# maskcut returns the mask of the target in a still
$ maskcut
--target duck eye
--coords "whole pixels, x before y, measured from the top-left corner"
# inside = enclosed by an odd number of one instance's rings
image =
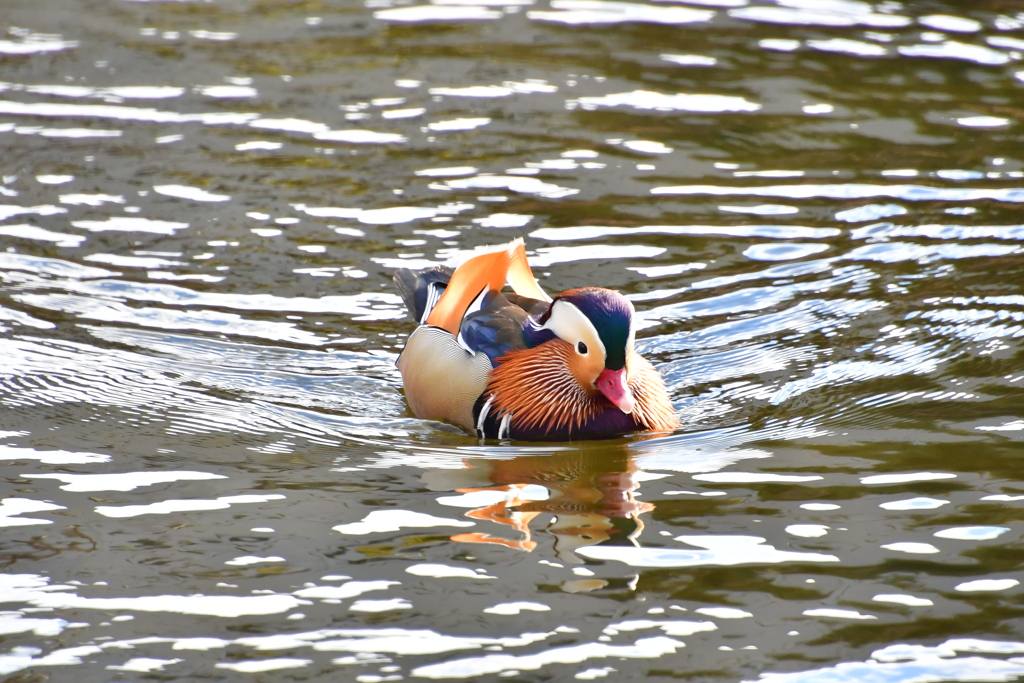
[[[588,353],[588,347],[583,341],[579,341],[577,345],[577,349],[580,354],[585,355]]]

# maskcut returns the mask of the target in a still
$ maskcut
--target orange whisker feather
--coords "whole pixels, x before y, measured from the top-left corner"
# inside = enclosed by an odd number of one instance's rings
[[[576,352],[572,345],[560,339],[554,339],[534,348],[510,352],[501,358],[488,383],[487,392],[493,396],[492,410],[498,414],[512,414],[515,426],[520,429],[565,430],[571,434],[608,407],[609,403],[596,389],[581,386],[569,368]],[[671,403],[667,399],[662,378],[655,368],[641,356],[634,353],[629,358],[629,387],[635,399],[634,418],[641,426],[657,431],[669,431],[680,426]]]

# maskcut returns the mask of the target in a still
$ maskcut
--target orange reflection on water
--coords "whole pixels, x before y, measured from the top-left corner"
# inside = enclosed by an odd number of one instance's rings
[[[522,456],[507,460],[464,459],[465,469],[434,471],[427,475],[431,488],[452,490],[465,494],[492,491],[505,493],[504,499],[472,510],[466,514],[472,519],[491,522],[510,528],[518,538],[508,538],[485,532],[460,533],[451,537],[453,541],[469,543],[492,543],[529,552],[538,546],[531,529],[532,521],[544,512],[554,516],[545,529],[553,535],[554,547],[560,559],[574,564],[582,561],[573,551],[580,547],[603,544],[635,544],[643,526],[640,516],[654,509],[654,505],[636,500],[634,492],[640,487],[635,475],[640,471],[628,454],[574,453],[539,456]],[[547,491],[547,497],[540,500],[536,493],[538,485]]]

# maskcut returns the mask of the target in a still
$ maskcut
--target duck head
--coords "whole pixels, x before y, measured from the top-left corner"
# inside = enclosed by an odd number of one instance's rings
[[[634,324],[635,307],[623,296],[612,290],[601,288],[580,288],[563,292],[556,297],[548,310],[537,322],[537,326],[571,345],[574,351],[567,360],[570,371],[582,387],[598,391],[625,414],[632,413],[636,403],[627,383],[629,375],[628,360],[633,351],[635,335]]]

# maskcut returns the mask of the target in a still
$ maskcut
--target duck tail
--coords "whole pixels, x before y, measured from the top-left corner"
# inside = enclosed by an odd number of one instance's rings
[[[443,294],[454,272],[453,268],[446,266],[437,266],[429,269],[417,271],[406,269],[397,269],[394,274],[395,285],[407,308],[411,317],[419,323],[423,324]]]

